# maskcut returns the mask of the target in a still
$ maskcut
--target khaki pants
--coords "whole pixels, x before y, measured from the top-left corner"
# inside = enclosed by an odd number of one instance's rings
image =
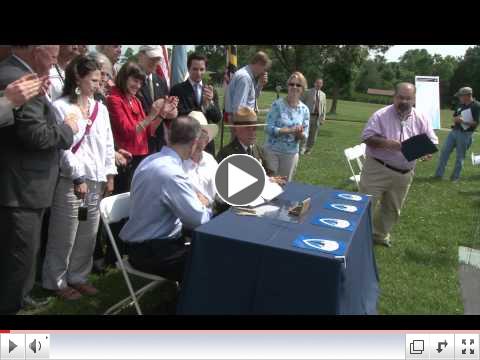
[[[283,153],[276,151],[272,150],[267,146],[265,146],[264,149],[266,159],[271,171],[273,172],[272,176],[283,176],[287,177],[287,180],[290,181],[293,179],[298,163],[299,157],[299,153],[291,154]]]
[[[321,119],[323,115],[316,115],[312,116],[311,114],[309,122],[309,131],[307,139],[303,140],[301,140],[300,145],[301,152],[302,154],[306,151],[310,151],[313,147],[315,143],[316,137],[318,136],[320,124],[320,119]]]
[[[94,182],[87,179],[88,194],[87,198],[88,212],[87,221],[78,221],[78,209],[83,201],[78,199],[74,193],[73,182],[69,179],[60,177],[56,188],[52,206],[48,232],[49,236],[47,244],[42,280],[44,289],[59,290],[65,288],[70,284],[85,284],[92,268],[93,260],[93,255],[99,222],[99,205],[105,186],[105,182]]]
[[[402,207],[408,193],[414,175],[414,171],[404,174],[397,172],[386,167],[378,162],[374,158],[367,157],[361,175],[359,187],[360,192],[372,195],[373,229],[373,236],[374,240],[382,242],[390,240],[390,231],[399,219]]]

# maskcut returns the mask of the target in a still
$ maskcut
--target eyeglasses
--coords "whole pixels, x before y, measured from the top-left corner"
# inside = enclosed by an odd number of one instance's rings
[[[288,86],[292,87],[296,87],[301,88],[302,86],[301,84],[295,83],[289,83]]]

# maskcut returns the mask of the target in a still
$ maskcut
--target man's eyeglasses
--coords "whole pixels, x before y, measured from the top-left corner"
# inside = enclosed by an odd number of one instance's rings
[[[288,86],[292,87],[296,87],[301,88],[302,86],[301,84],[295,83],[289,83]]]

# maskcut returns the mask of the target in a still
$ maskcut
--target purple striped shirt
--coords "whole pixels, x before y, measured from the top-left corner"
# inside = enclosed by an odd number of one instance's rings
[[[425,115],[420,113],[414,108],[405,120],[402,128],[400,117],[394,105],[389,105],[375,112],[369,120],[364,129],[361,137],[362,142],[374,135],[380,136],[387,139],[396,140],[401,142],[406,140],[413,136],[425,133],[431,140],[434,144],[438,144],[438,139]],[[372,157],[379,159],[390,165],[399,169],[412,169],[415,165],[415,161],[408,162],[400,151],[395,151],[383,148],[374,148],[367,145],[366,151],[366,155]]]

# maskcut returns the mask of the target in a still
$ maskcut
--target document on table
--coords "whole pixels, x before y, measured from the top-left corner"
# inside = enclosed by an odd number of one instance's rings
[[[264,203],[270,201],[280,195],[284,191],[283,189],[279,184],[272,182],[268,179],[266,180],[264,189],[259,198],[258,198],[247,206],[254,207],[255,207]]]
[[[461,115],[462,119],[463,119],[461,125],[464,130],[467,130],[474,122],[473,116],[470,108],[463,110],[460,115]]]

